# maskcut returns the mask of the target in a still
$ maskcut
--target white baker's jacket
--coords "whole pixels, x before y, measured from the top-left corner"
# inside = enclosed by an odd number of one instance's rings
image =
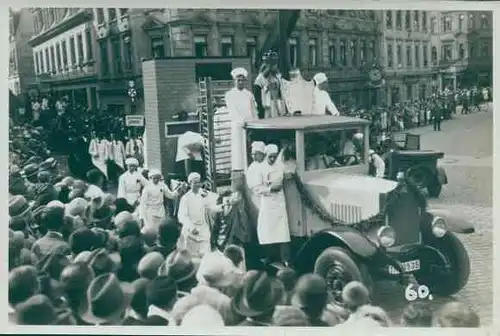
[[[127,143],[125,147],[125,151],[126,155],[135,157],[138,155],[142,157],[144,153],[143,148],[144,150],[144,145],[140,139],[130,139]]]
[[[89,153],[91,157],[92,162],[96,168],[97,168],[108,178],[106,161],[108,157],[107,144],[107,140],[100,140],[96,138],[90,139],[89,149]]]
[[[334,103],[332,101],[329,95],[326,91],[318,89],[316,86],[313,93],[313,106],[311,114],[314,115],[325,115],[327,110],[329,112],[334,116],[338,116],[340,114]]]
[[[123,169],[125,168],[125,164],[124,163],[126,155],[125,153],[125,149],[122,141],[118,140],[113,140],[115,141],[109,142],[109,155],[110,159],[114,161],[117,165]]]
[[[148,182],[141,173],[137,172],[131,173],[128,170],[119,177],[118,186],[117,198],[125,198],[130,205],[134,205],[140,198],[141,189],[146,186]]]
[[[197,240],[210,240],[210,229],[209,224],[207,221],[207,211],[214,212],[218,212],[222,211],[222,206],[216,204],[218,196],[217,194],[209,192],[206,197],[202,197],[200,192],[196,194],[190,190],[180,198],[178,213],[178,219],[182,226],[181,232],[184,236],[190,234],[192,230],[196,228],[199,232],[199,234],[193,237]]]
[[[260,176],[262,168],[263,162],[253,161],[249,166],[246,173],[246,182],[251,194],[251,198],[256,206],[260,206],[260,195],[256,193],[256,189],[261,185],[261,176]]]
[[[189,159],[189,154],[192,153],[194,161],[201,161],[203,160],[201,152],[191,152],[187,147],[191,145],[198,144],[203,144],[203,137],[201,134],[189,131],[188,131],[178,137],[177,144],[176,162],[183,161]]]
[[[377,154],[371,154],[369,158],[369,162],[373,162],[374,166],[376,170],[376,177],[379,178],[383,178],[385,174],[385,163],[383,159]]]
[[[177,192],[172,192],[168,186],[164,183],[160,181],[156,185],[152,182],[148,182],[144,188],[141,195],[140,204],[140,209],[139,214],[141,219],[147,221],[149,217],[155,217],[164,218],[166,215],[164,203],[164,196],[170,199],[174,199],[178,194]]]
[[[233,171],[244,170],[245,166],[245,159],[247,143],[246,138],[246,134],[244,127],[246,122],[254,120],[258,118],[257,111],[257,105],[253,95],[248,89],[238,90],[236,87],[226,92],[225,97],[225,102],[230,114],[231,124],[231,165]]]

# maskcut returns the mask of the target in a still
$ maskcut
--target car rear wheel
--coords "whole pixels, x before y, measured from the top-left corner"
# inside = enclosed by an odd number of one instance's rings
[[[453,295],[459,291],[467,284],[470,273],[470,260],[467,252],[461,241],[452,233],[449,232],[442,238],[434,240],[428,244],[444,255],[448,261],[449,266],[448,269],[442,260],[422,260],[428,266],[421,271],[416,273],[415,276],[418,282],[429,287],[431,293],[443,296]]]
[[[349,251],[339,247],[329,247],[322,252],[316,260],[314,270],[315,273],[321,276],[325,279],[330,296],[333,302],[338,305],[342,305],[342,291],[347,284],[352,281],[358,281],[364,284],[371,293],[372,287],[372,281],[366,266],[365,265],[356,263]]]

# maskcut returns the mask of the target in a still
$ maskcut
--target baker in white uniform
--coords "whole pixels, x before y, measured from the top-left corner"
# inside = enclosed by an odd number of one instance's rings
[[[101,139],[97,137],[95,132],[92,132],[92,137],[89,144],[89,152],[93,165],[102,172],[107,180],[108,176],[107,165],[106,161],[108,158],[107,146],[107,142],[105,139]]]
[[[200,258],[211,250],[210,237],[211,231],[209,217],[212,212],[218,212],[222,211],[222,205],[216,205],[218,195],[202,189],[201,176],[197,173],[191,173],[188,177],[188,182],[192,188],[188,192],[181,197],[179,205],[178,215],[178,221],[182,224],[181,235],[177,246],[181,249],[186,249],[194,256]]]
[[[158,231],[161,222],[167,215],[164,204],[164,197],[171,199],[175,199],[178,195],[178,191],[171,191],[169,187],[161,180],[162,175],[160,171],[154,169],[149,172],[149,183],[143,189],[139,205],[139,215],[144,225],[144,230],[148,230],[152,229]]]
[[[124,161],[127,167],[127,171],[120,176],[118,184],[117,198],[122,198],[126,199],[129,204],[133,206],[137,206],[141,195],[141,190],[145,187],[148,182],[142,174],[137,170],[139,163],[136,158],[128,158]]]
[[[372,149],[370,149],[369,152],[369,156],[368,160],[370,165],[373,165],[375,172],[375,177],[380,178],[384,178],[385,172],[385,163],[383,159]]]
[[[334,103],[332,101],[326,89],[328,88],[328,80],[327,76],[323,73],[317,73],[313,78],[315,85],[313,97],[313,106],[311,114],[316,115],[322,115],[329,114],[335,116],[339,116],[340,114]]]
[[[290,243],[290,235],[285,196],[283,190],[284,168],[283,164],[277,160],[279,152],[278,147],[273,144],[266,145],[266,159],[262,165],[260,177],[260,186],[254,189],[260,196],[260,206],[257,224],[257,232],[259,243],[267,250],[266,254],[270,261],[286,261],[287,256],[284,252],[284,244]]]
[[[257,119],[258,118],[256,101],[252,93],[244,87],[249,73],[243,68],[236,68],[231,73],[235,83],[235,86],[225,94],[225,102],[230,114],[231,124],[231,160],[232,180],[233,190],[238,190],[242,183],[243,176],[243,172],[246,167],[246,152],[247,144],[246,133],[244,127],[246,122]]]
[[[253,161],[248,168],[246,174],[246,182],[250,192],[253,201],[256,206],[260,206],[260,195],[255,194],[255,188],[260,185],[260,177],[261,171],[265,157],[266,146],[264,142],[257,141],[252,143],[251,150]]]

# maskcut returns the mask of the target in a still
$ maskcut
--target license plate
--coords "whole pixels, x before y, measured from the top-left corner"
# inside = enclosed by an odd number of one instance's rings
[[[401,263],[402,268],[405,273],[413,272],[419,270],[420,270],[420,260],[412,260],[410,261]],[[390,265],[389,264],[388,269],[388,270],[390,274],[399,274],[399,272],[394,266]]]

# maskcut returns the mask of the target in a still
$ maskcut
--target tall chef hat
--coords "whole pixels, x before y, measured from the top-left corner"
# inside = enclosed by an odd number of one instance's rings
[[[265,153],[266,151],[266,146],[264,142],[258,141],[254,141],[251,146],[251,150],[252,154],[258,152]]]
[[[160,177],[162,176],[161,172],[157,169],[153,169],[149,171],[148,176],[150,178],[152,178],[154,176],[160,176]]]
[[[191,184],[192,182],[199,181],[197,182],[201,181],[201,177],[200,174],[196,173],[197,172],[193,172],[191,173],[190,173],[187,179],[188,183]]]
[[[266,146],[265,150],[265,154],[269,155],[270,154],[278,154],[279,152],[278,146],[274,144],[270,144]]]
[[[320,72],[320,73],[315,74],[313,78],[317,86],[327,81],[328,79],[325,73]]]
[[[233,79],[235,79],[240,76],[242,76],[246,78],[248,77],[248,73],[246,69],[239,67],[241,68],[236,68],[231,71],[231,75]]]
[[[125,164],[128,166],[129,165],[133,165],[138,166],[139,164],[138,160],[136,158],[130,157],[125,160]]]

